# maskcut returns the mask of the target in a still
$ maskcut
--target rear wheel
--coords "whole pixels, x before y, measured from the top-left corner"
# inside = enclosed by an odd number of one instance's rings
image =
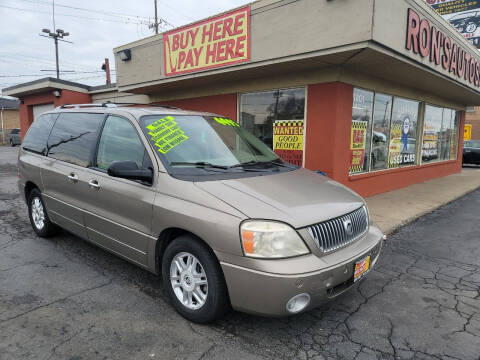
[[[41,194],[39,190],[35,188],[30,193],[28,199],[28,208],[29,216],[32,227],[38,236],[43,237],[48,237],[53,235],[58,232],[59,228],[49,220],[49,219]]]
[[[229,306],[226,284],[218,261],[213,253],[208,247],[192,236],[181,236],[170,243],[165,251],[162,262],[162,274],[164,285],[176,310],[188,320],[199,323],[207,323],[219,318],[228,310]]]
[[[12,139],[10,139],[10,143],[11,147],[14,147],[15,145]]]

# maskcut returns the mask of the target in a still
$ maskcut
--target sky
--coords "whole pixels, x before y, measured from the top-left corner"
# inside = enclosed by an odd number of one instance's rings
[[[105,74],[101,69],[105,57],[109,58],[112,71],[112,83],[115,79],[113,48],[155,34],[147,25],[154,22],[154,0],[136,0],[132,1],[112,0],[55,0],[55,27],[71,34],[64,39],[74,43],[59,42],[59,55],[60,61],[61,78],[89,85],[101,85],[105,83]],[[55,71],[41,71],[45,70],[55,70],[55,48],[53,39],[40,36],[44,27],[53,30],[52,0],[0,0],[0,89],[48,76],[55,77]],[[158,13],[160,18],[166,21],[161,27],[162,32],[248,3],[253,0],[158,0]]]

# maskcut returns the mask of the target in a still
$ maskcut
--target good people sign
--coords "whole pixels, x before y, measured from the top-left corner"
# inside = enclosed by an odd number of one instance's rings
[[[453,76],[460,79],[462,78],[476,87],[480,87],[480,63],[474,55],[455,42],[448,36],[437,28],[426,19],[422,19],[416,11],[409,9],[408,14],[406,43],[405,45],[406,49],[427,59],[431,63],[440,66],[447,71]]]
[[[250,7],[245,7],[235,11],[218,16],[199,23],[165,33],[163,38],[164,52],[165,75],[169,76],[229,65],[250,60]]]

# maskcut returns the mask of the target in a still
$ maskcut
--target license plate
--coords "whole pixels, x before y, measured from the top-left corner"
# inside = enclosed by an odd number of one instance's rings
[[[370,256],[368,256],[360,260],[355,263],[354,272],[354,283],[362,278],[369,272],[370,268]]]

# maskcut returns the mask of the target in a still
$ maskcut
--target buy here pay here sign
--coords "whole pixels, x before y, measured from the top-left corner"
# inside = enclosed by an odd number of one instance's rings
[[[163,39],[164,49],[164,70],[166,76],[170,76],[224,66],[247,61],[250,59],[250,8],[249,6],[211,18],[204,21],[164,33]]]

